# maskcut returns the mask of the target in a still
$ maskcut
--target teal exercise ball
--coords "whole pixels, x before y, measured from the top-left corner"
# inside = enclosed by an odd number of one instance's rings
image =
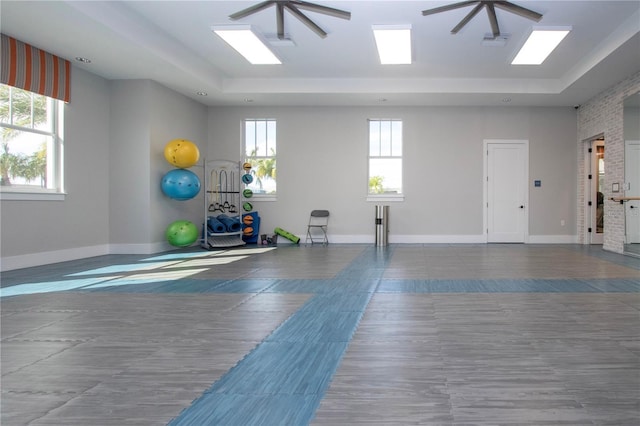
[[[199,234],[198,230],[195,224],[187,220],[178,220],[171,223],[166,230],[166,237],[169,244],[178,247],[187,247],[197,241]]]
[[[242,179],[241,177],[243,183],[248,185],[252,183],[253,181],[253,176],[250,174],[249,173],[242,175]]]
[[[173,169],[164,175],[161,182],[161,187],[164,194],[170,198],[181,201],[192,199],[199,193],[201,186],[200,180],[194,172],[184,169]]]

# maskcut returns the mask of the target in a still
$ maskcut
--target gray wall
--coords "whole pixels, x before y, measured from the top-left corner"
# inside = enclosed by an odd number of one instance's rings
[[[112,81],[111,88],[111,120],[110,127],[109,160],[111,172],[109,191],[109,209],[110,241],[116,252],[144,252],[144,244],[150,242],[150,161],[149,157],[151,81],[131,80]]]
[[[207,108],[191,99],[182,96],[154,82],[151,101],[150,146],[148,153],[150,165],[150,203],[151,207],[150,216],[150,237],[149,241],[153,243],[156,250],[172,248],[166,243],[165,232],[166,228],[172,221],[186,219],[200,226],[203,220],[204,198],[203,159],[207,144]],[[173,139],[185,139],[191,141],[199,147],[201,158],[198,164],[188,169],[198,175],[203,187],[198,196],[191,200],[183,201],[172,200],[163,194],[161,188],[161,180],[165,173],[175,168],[164,159],[164,149],[166,144]]]
[[[261,232],[270,233],[277,225],[303,237],[310,209],[325,208],[332,212],[330,231],[333,242],[368,242],[374,240],[374,202],[367,202],[367,118],[401,118],[404,123],[404,202],[379,203],[390,205],[390,242],[471,242],[481,240],[483,232],[483,139],[528,139],[530,148],[530,216],[529,232],[532,242],[573,242],[575,234],[575,154],[576,112],[570,108],[399,107],[372,108],[340,107],[237,107],[233,108],[210,108],[208,158],[236,159],[241,149],[241,123],[244,118],[274,118],[278,120],[278,196],[275,202],[253,200],[262,220]],[[533,179],[543,180],[542,188],[533,188]]]
[[[202,224],[203,192],[192,200],[178,201],[166,197],[161,190],[161,180],[165,173],[175,168],[164,159],[164,147],[170,141],[177,138],[190,140],[200,147],[206,144],[207,118],[207,108],[150,80],[113,81],[111,103],[112,112],[111,129],[110,160],[112,175],[110,186],[110,201],[111,253],[150,253],[172,248],[166,241],[164,234],[167,226],[172,222],[179,219],[191,220],[198,226]],[[196,165],[190,169],[202,178],[202,165]]]
[[[190,201],[173,201],[162,193],[160,185],[162,176],[173,167],[166,162],[163,153],[165,144],[175,138],[188,139],[199,145],[202,153],[206,145],[207,123],[207,108],[150,80],[108,81],[79,69],[73,68],[72,99],[65,107],[65,185],[67,193],[64,201],[3,201],[0,205],[2,231],[0,238],[2,270],[6,270],[112,253],[151,253],[172,248],[163,237],[167,226],[174,220],[188,219],[200,226],[203,214],[203,194]],[[202,166],[195,166],[191,169],[202,178]]]
[[[19,267],[107,253],[109,240],[109,177],[110,173],[109,154],[109,83],[103,79],[74,67],[71,83],[72,102],[65,107],[64,151],[65,155],[65,186],[67,194],[64,201],[4,201],[0,202],[1,228],[1,251],[3,268],[12,266]],[[38,253],[48,253],[40,257]]]

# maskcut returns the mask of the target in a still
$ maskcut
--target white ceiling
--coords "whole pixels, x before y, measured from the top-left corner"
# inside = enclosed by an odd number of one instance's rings
[[[2,0],[0,4],[1,29],[3,33],[70,60],[78,56],[92,59],[90,64],[74,63],[78,67],[108,79],[151,79],[207,105],[245,105],[248,98],[252,105],[512,105],[557,106],[578,105],[624,78],[640,70],[640,0],[610,1],[511,1],[543,15],[538,23],[496,8],[500,31],[510,35],[505,47],[483,46],[482,40],[491,29],[486,12],[482,11],[455,36],[449,33],[473,6],[424,17],[421,11],[456,2],[427,0],[397,1],[336,1],[310,0],[315,3],[351,12],[351,20],[345,20],[309,11],[302,11],[329,34],[324,40],[290,14],[285,13],[285,31],[294,42],[295,46],[271,46],[282,61],[283,65],[251,65],[211,32],[211,25],[247,23],[267,37],[276,37],[276,8],[272,7],[237,21],[231,21],[227,16],[261,1],[20,1]],[[371,24],[412,24],[413,61],[411,65],[379,65]],[[541,66],[511,66],[510,62],[534,26],[568,26],[574,29]],[[196,95],[200,91],[207,92],[207,96]]]

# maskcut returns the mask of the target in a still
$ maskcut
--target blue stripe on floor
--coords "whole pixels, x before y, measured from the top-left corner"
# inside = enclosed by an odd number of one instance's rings
[[[382,279],[376,292],[383,293],[558,293],[581,292],[587,293],[632,292],[640,292],[640,279],[495,279],[473,280],[446,280],[440,279],[420,280]]]
[[[308,413],[315,411],[317,403],[315,395],[286,394],[270,395],[258,395],[222,394],[218,393],[210,396],[204,404],[200,399],[190,407],[188,417],[182,416],[171,422],[170,425],[191,425],[195,426],[216,425],[243,426],[262,425],[266,426],[283,425],[304,425],[308,423]],[[261,416],[254,413],[269,413],[263,416],[265,421],[261,421]],[[298,408],[292,411],[290,406]],[[278,419],[274,423],[273,419]]]
[[[332,281],[317,281],[313,283],[326,291],[317,293],[242,360],[191,405],[169,424],[174,426],[216,424],[269,425],[291,424],[302,425],[310,422],[341,360],[383,273],[389,255],[380,258],[376,249],[367,249]]]
[[[593,287],[603,292],[640,292],[640,278],[638,279],[603,279],[589,280],[588,283]]]

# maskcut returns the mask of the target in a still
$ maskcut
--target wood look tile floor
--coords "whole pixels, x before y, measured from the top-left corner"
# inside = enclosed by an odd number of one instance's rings
[[[379,249],[368,245],[284,246],[273,248],[251,247],[220,251],[184,250],[150,256],[107,256],[7,272],[1,276],[0,419],[1,425],[232,425],[640,425],[640,259],[606,252],[598,247],[570,245],[393,245]]]

